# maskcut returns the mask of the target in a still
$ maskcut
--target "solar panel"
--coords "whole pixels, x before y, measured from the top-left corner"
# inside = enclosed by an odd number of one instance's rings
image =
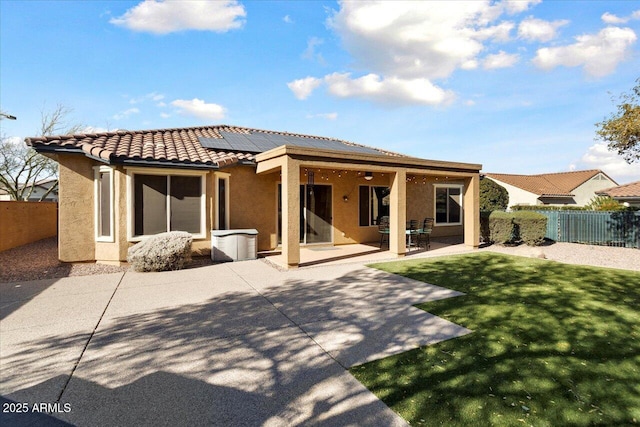
[[[220,131],[222,139],[199,137],[198,139],[203,147],[212,149],[254,153],[264,152],[280,146],[285,145],[307,148],[311,148],[349,152],[354,152],[372,154],[381,154],[377,150],[367,147],[353,146],[337,140],[328,140],[316,138],[282,134],[268,133],[256,131],[246,134],[223,131]]]

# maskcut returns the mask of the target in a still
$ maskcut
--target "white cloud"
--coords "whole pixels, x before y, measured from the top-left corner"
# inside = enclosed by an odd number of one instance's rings
[[[294,80],[294,81],[287,83],[287,85],[297,99],[302,100],[306,99],[322,82],[322,80],[317,78],[311,77],[306,77],[306,78]]]
[[[608,24],[620,24],[628,22],[629,18],[621,18],[615,15],[608,12],[605,12],[601,17],[602,21]]]
[[[311,37],[307,43],[307,47],[303,53],[302,56],[303,59],[311,60],[315,60],[322,64],[324,63],[324,59],[321,54],[316,52],[316,47],[321,45],[325,42],[323,39],[316,37]]]
[[[625,59],[630,53],[630,47],[637,39],[635,32],[629,28],[608,27],[595,34],[589,34],[576,37],[576,43],[564,46],[539,49],[533,61],[534,65],[545,70],[549,70],[558,66],[574,67],[582,66],[587,74],[594,77],[601,77],[613,72],[619,63]]]
[[[290,24],[294,23],[293,19],[289,16],[291,15],[286,15],[283,17],[283,21],[288,24]]]
[[[419,78],[435,79],[448,77],[457,69],[463,67],[467,68],[477,60],[478,56],[484,49],[484,42],[507,40],[514,25],[511,21],[498,21],[505,11],[511,11],[531,4],[531,2],[493,4],[487,1],[453,2],[414,2],[410,1],[378,2],[364,2],[342,2],[340,10],[330,18],[329,25],[340,35],[345,46],[354,57],[359,67],[370,70],[378,74],[406,79]]]
[[[155,101],[153,102],[159,103],[156,105],[162,104],[161,100],[163,100],[165,96],[156,92],[152,92],[138,97],[129,99],[129,103],[133,105],[142,103],[148,100]]]
[[[488,69],[492,69],[505,68],[510,67],[516,64],[519,60],[519,54],[509,54],[503,51],[500,51],[496,54],[487,55],[483,62],[483,68]]]
[[[520,13],[529,10],[530,6],[538,4],[542,2],[542,0],[506,0],[502,2],[502,6],[506,11],[507,13],[514,14]]]
[[[289,87],[299,99],[304,99],[324,81],[329,93],[338,97],[355,97],[381,103],[438,105],[450,102],[454,97],[453,93],[434,84],[434,80],[447,78],[458,69],[470,70],[477,69],[481,64],[486,68],[504,67],[513,65],[520,57],[502,52],[482,58],[486,43],[504,42],[510,40],[515,23],[503,17],[525,11],[541,0],[495,2],[487,0],[483,1],[434,2],[396,1],[340,1],[340,8],[326,22],[340,37],[345,47],[354,59],[354,67],[362,71],[361,77],[352,78],[350,73],[341,72],[326,75],[322,78],[306,78],[289,83]],[[316,45],[309,44],[306,57],[312,56]]]
[[[603,171],[620,183],[640,180],[640,163],[629,164],[620,156],[616,153],[608,150],[606,143],[596,143],[588,148],[586,152],[580,160],[570,165],[571,170],[580,169],[599,169]]]
[[[165,119],[171,117],[171,115],[167,113],[163,112],[161,112],[160,115],[160,117]]]
[[[242,27],[246,13],[244,7],[235,0],[215,1],[209,1],[195,0],[191,1],[173,0],[145,0],[136,6],[126,11],[124,15],[111,19],[110,23],[128,28],[135,31],[148,32],[159,34],[165,34],[178,31],[193,30],[224,32]]]
[[[602,21],[608,24],[613,24],[613,25],[626,23],[631,20],[635,20],[640,19],[640,9],[632,13],[626,17],[619,17],[606,11],[601,17]]]
[[[139,114],[140,110],[137,108],[133,107],[121,112],[117,113],[113,116],[113,119],[118,120],[124,119],[134,114]]]
[[[352,80],[350,73],[334,73],[326,76],[324,80],[330,93],[335,96],[344,98],[351,97],[358,97],[384,103],[415,104],[437,105],[451,102],[454,97],[453,93],[433,85],[427,78],[403,79],[396,77],[383,77],[372,73]]]
[[[212,103],[207,103],[197,98],[190,100],[183,100],[179,99],[171,102],[172,106],[179,108],[179,113],[193,116],[204,119],[215,119],[215,120],[224,118],[226,113],[226,109],[220,105]]]
[[[557,37],[557,30],[570,22],[566,20],[547,21],[530,17],[528,17],[519,24],[518,31],[518,37],[527,40],[545,42],[551,41]]]
[[[338,116],[338,112],[331,112],[333,113],[329,113],[309,114],[305,117],[309,119],[314,118],[320,118],[328,120],[336,120]]]

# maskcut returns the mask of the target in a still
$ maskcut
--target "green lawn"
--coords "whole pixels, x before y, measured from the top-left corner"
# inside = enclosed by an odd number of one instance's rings
[[[464,292],[464,296],[418,305],[422,309],[473,330],[471,334],[352,368],[351,373],[412,425],[480,426],[485,425],[521,426],[640,425],[640,273],[619,270],[574,266],[536,259],[481,253],[435,259],[375,264],[375,268]]]

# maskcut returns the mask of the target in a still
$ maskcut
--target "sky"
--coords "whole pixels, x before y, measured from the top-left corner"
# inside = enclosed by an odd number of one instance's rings
[[[630,165],[596,139],[596,124],[615,112],[617,96],[631,91],[640,75],[640,3],[632,1],[399,1],[141,1],[28,1],[0,0],[0,109],[18,120],[0,120],[1,134],[17,141],[37,134],[42,114],[60,105],[72,110],[68,117],[69,124],[81,123],[89,131],[155,129],[223,124],[338,138],[422,158],[483,164],[483,172],[533,174],[600,168],[620,184],[640,180],[640,163]]]

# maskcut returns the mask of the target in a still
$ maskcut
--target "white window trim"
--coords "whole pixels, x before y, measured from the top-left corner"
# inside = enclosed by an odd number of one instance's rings
[[[114,192],[114,168],[107,166],[96,166],[94,169],[94,230],[95,240],[98,242],[108,242],[112,243],[115,241],[114,218],[114,199],[115,201]],[[110,236],[99,236],[99,227],[100,221],[99,216],[101,211],[100,200],[101,200],[100,193],[100,173],[109,173],[110,201],[110,210],[109,212]]]
[[[439,226],[443,227],[450,226],[459,226],[463,224],[463,211],[464,189],[464,185],[460,184],[434,184],[434,201],[433,208],[434,226]],[[443,222],[437,223],[437,188],[460,188],[460,221],[455,223],[448,223],[450,222],[442,223]]]
[[[220,230],[219,215],[219,197],[218,193],[219,189],[219,181],[222,180],[226,181],[225,188],[226,189],[225,196],[225,229],[229,230],[230,226],[230,173],[216,172],[214,174],[214,226],[216,230]]]
[[[126,167],[127,207],[127,240],[131,242],[138,242],[150,236],[147,235],[134,235],[133,232],[135,228],[134,202],[133,198],[134,188],[134,175],[138,174],[142,175],[181,176],[187,176],[200,177],[201,181],[200,212],[200,233],[191,233],[194,239],[205,239],[207,235],[206,228],[206,182],[205,178],[208,172],[206,171],[191,171],[175,169],[147,168],[135,167]],[[167,194],[167,230],[169,230],[170,210],[170,198]],[[170,179],[167,186],[167,191],[170,195]]]

